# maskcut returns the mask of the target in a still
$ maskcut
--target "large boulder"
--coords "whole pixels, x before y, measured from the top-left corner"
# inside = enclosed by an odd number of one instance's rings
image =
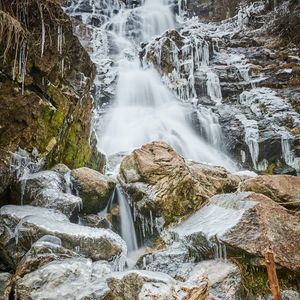
[[[193,211],[206,203],[209,197],[221,192],[236,191],[239,181],[238,177],[232,175],[223,168],[216,168],[193,162],[187,162],[173,150],[170,146],[163,142],[156,141],[149,144],[145,145],[138,149],[134,150],[132,154],[124,158],[121,164],[119,177],[124,188],[133,198],[139,211],[148,215],[149,209],[156,216],[164,216],[167,222],[171,221],[177,216],[183,216]]]
[[[22,259],[18,265],[16,270],[15,275],[22,278],[25,274],[30,273],[53,261],[57,260],[61,260],[78,256],[78,254],[72,250],[66,249],[61,245],[61,240],[57,237],[47,235],[49,236],[44,236],[33,244],[30,249]]]
[[[127,250],[125,242],[118,235],[107,229],[93,228],[70,223],[66,216],[62,214],[49,209],[41,208],[30,206],[5,206],[0,209],[0,256],[10,267],[14,269],[18,263],[24,256],[31,247],[32,243],[36,241],[45,235],[52,235],[60,239],[64,248],[72,250],[95,261],[100,260],[113,260],[118,261],[126,255]]]
[[[186,283],[182,283],[175,280],[166,274],[158,272],[144,271],[127,271],[129,272],[115,273],[107,279],[107,283],[110,289],[109,298],[107,299],[124,300],[138,299],[143,300],[143,299],[178,300],[203,300],[207,299],[209,291],[209,284],[207,278],[203,277],[199,275],[194,282]]]
[[[193,283],[199,277],[207,275],[211,286],[211,294],[218,299],[236,300],[240,299],[240,293],[241,275],[238,267],[231,263],[219,260],[204,260],[200,262],[194,262],[194,258],[191,257],[187,247],[180,243],[176,242],[163,250],[157,251],[143,255],[139,260],[137,264],[140,269],[158,272],[163,272],[180,281]]]
[[[113,190],[115,188],[116,184],[115,180],[96,171],[85,167],[73,170],[72,169],[71,175],[74,182],[74,186],[77,190],[79,195],[82,199],[83,203],[83,212],[89,214],[95,214],[106,207]]]
[[[108,294],[109,290],[103,278],[111,272],[111,267],[105,262],[98,262],[94,263],[89,259],[80,257],[74,258],[75,257],[67,259],[50,262],[33,272],[27,274],[16,280],[16,291],[18,299],[47,299],[51,300],[58,299],[96,299],[94,300],[107,299],[104,297]]]
[[[252,264],[263,266],[265,253],[268,247],[272,247],[275,257],[275,261],[277,265],[288,269],[292,272],[300,272],[300,245],[299,241],[300,231],[300,218],[296,216],[289,214],[287,210],[264,195],[248,192],[239,192],[234,194],[226,194],[213,196],[207,205],[199,210],[186,220],[170,230],[174,238],[184,243],[190,249],[191,253],[195,253],[203,251],[203,243],[212,247],[211,251],[215,250],[219,257],[225,256],[226,250],[229,257],[238,253],[246,255]]]
[[[264,175],[249,179],[243,182],[240,186],[240,191],[249,191],[258,193],[263,194],[268,197],[282,205],[286,207],[299,210],[300,206],[300,178],[294,176],[282,175],[273,175],[275,176],[268,175]]]
[[[78,197],[66,192],[66,183],[64,177],[60,174],[54,171],[42,171],[40,172],[24,175],[23,175],[19,183],[19,191],[18,195],[21,199],[21,204],[29,204],[33,206],[36,206],[54,209],[60,211],[70,218],[75,219],[82,205],[82,200]]]
[[[205,203],[208,198],[205,192],[192,175],[184,159],[177,154],[170,146],[163,142],[155,142],[143,146],[139,149],[134,150],[132,154],[124,158],[120,167],[120,177],[127,192],[131,194],[138,207],[142,210],[152,211],[156,214],[161,213],[167,218],[171,218],[174,216],[181,216],[194,209],[199,205]]]

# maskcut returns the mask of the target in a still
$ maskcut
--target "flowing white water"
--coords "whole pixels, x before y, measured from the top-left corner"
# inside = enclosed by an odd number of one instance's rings
[[[162,82],[161,77],[153,67],[143,68],[138,57],[138,49],[137,42],[148,40],[152,37],[174,27],[173,17],[166,0],[146,0],[142,6],[134,9],[122,9],[112,18],[104,26],[111,36],[113,46],[116,46],[113,52],[114,57],[118,64],[119,76],[115,101],[100,122],[97,130],[99,143],[102,151],[109,155],[124,151],[130,151],[154,140],[163,140],[172,146],[182,155],[187,158],[222,165],[231,168],[232,164],[226,156],[202,140],[192,127],[188,117],[191,111],[191,105],[182,103]]]
[[[128,252],[136,251],[138,248],[137,239],[131,212],[129,204],[125,196],[120,189],[120,188],[116,187],[116,192],[118,199],[120,209],[121,229],[121,235],[127,244]]]

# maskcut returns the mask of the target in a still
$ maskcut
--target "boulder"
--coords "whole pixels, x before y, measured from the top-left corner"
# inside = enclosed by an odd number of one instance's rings
[[[246,180],[240,186],[240,191],[249,191],[258,193],[263,194],[268,197],[282,205],[288,208],[300,210],[300,178],[294,176],[282,175],[264,175],[260,176]]]
[[[112,225],[106,217],[95,215],[84,215],[80,217],[80,224],[82,225],[91,227],[96,228],[111,228],[112,226]]]
[[[139,211],[149,216],[149,209],[156,216],[163,216],[167,223],[173,221],[176,216],[183,216],[193,211],[202,206],[207,202],[208,198],[218,193],[227,192],[236,190],[239,182],[239,178],[231,174],[224,169],[219,167],[213,167],[198,163],[186,161],[173,150],[170,146],[163,142],[156,141],[149,144],[145,145],[138,149],[134,150],[132,154],[124,158],[120,167],[120,174],[119,178],[123,187],[132,197]]]
[[[195,258],[191,257],[187,247],[180,243],[176,242],[163,250],[143,255],[138,261],[137,265],[141,269],[158,272],[163,272],[180,281],[193,284],[199,277],[207,275],[211,286],[211,292],[216,299],[224,299],[233,300],[240,299],[240,293],[241,275],[239,269],[234,264],[219,260],[206,260],[199,262],[195,262]]]
[[[209,195],[210,196],[221,193],[228,193],[235,192],[238,188],[240,181],[240,177],[236,175],[232,174],[224,168],[219,166],[214,166],[206,164],[196,162],[192,161],[187,161],[187,164],[194,177],[202,184],[200,185],[204,187],[210,192]]]
[[[89,259],[79,257],[73,258],[50,262],[33,272],[27,274],[16,280],[16,290],[18,299],[72,299],[74,299],[75,294],[77,299],[86,299],[95,300],[106,299],[105,297],[109,291],[107,285],[103,279],[105,275],[111,272],[111,267],[105,262],[98,262],[94,263]]]
[[[12,274],[8,273],[0,273],[0,291],[1,299],[3,300],[7,300],[11,299],[9,298],[12,288],[12,278],[13,278]]]
[[[171,219],[175,216],[185,215],[188,211],[192,211],[197,205],[205,203],[207,197],[204,191],[192,175],[183,158],[178,155],[171,147],[163,142],[153,142],[133,151],[133,153],[122,160],[120,168],[120,178],[126,191],[131,195],[140,210],[149,211],[153,211],[155,215],[160,213],[166,218]]]
[[[23,176],[20,181],[20,195],[23,204],[29,204],[33,206],[36,206],[54,209],[60,211],[73,220],[77,218],[78,213],[82,205],[82,201],[80,198],[69,193],[65,193],[66,189],[66,181],[62,175],[54,171],[42,171],[40,172],[34,173]]]
[[[142,300],[146,299],[175,300],[193,300],[202,300],[207,299],[209,291],[209,284],[207,278],[202,278],[200,275],[193,284],[189,283],[181,283],[175,280],[166,274],[157,272],[143,271],[127,271],[129,272],[117,273],[112,274],[106,281],[110,289],[109,298],[107,299],[124,300],[138,299]]]
[[[4,261],[14,269],[18,263],[24,256],[31,247],[33,243],[45,235],[52,235],[60,239],[64,248],[74,250],[82,255],[92,259],[93,261],[102,260],[111,260],[118,261],[126,255],[127,250],[125,242],[118,235],[107,229],[93,228],[70,223],[66,216],[62,214],[49,209],[30,206],[5,206],[0,209],[0,255]]]
[[[74,182],[74,186],[77,190],[79,195],[82,199],[83,203],[83,212],[89,214],[95,214],[105,208],[108,202],[114,188],[115,188],[116,184],[115,180],[112,179],[94,170],[85,167],[73,170],[72,169],[71,175]]]
[[[15,275],[22,278],[25,274],[30,273],[38,269],[52,261],[61,260],[69,258],[78,256],[78,254],[72,250],[66,249],[63,247],[60,239],[54,236],[45,235],[41,238],[32,245],[30,249],[22,259],[18,265],[16,270]]]
[[[212,247],[211,251],[216,253],[220,257],[225,256],[226,252],[229,256],[238,254],[237,253],[246,255],[252,264],[264,266],[264,257],[266,249],[271,246],[275,256],[275,261],[277,265],[288,269],[292,272],[300,272],[300,245],[299,241],[300,231],[300,218],[296,216],[289,214],[287,210],[269,198],[263,195],[249,192],[239,192],[234,194],[225,194],[217,195],[211,198],[208,204],[199,210],[182,223],[170,229],[170,232],[174,239],[181,241],[190,249],[191,253],[201,252],[203,248],[203,242]]]

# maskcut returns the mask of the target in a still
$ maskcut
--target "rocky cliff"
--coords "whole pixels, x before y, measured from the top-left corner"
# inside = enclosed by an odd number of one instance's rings
[[[99,161],[95,152],[91,150],[90,141],[90,130],[92,103],[90,91],[95,75],[95,67],[77,37],[73,34],[71,21],[62,9],[58,1],[52,0],[12,1],[0,0],[0,7],[0,116],[0,149],[1,153],[0,170],[0,175],[2,182],[0,186],[0,194],[4,191],[7,185],[4,180],[7,176],[7,168],[12,154],[20,148],[30,153],[34,150],[35,154],[44,159],[46,165],[50,166],[57,162],[63,162],[72,167],[77,167],[89,164],[96,168]]]

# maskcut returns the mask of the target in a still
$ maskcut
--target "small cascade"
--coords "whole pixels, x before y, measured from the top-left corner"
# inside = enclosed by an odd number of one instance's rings
[[[121,229],[121,235],[127,244],[128,252],[136,251],[138,248],[137,239],[134,224],[130,207],[128,202],[123,192],[122,192],[120,187],[116,187],[116,196],[117,196],[120,209]]]

